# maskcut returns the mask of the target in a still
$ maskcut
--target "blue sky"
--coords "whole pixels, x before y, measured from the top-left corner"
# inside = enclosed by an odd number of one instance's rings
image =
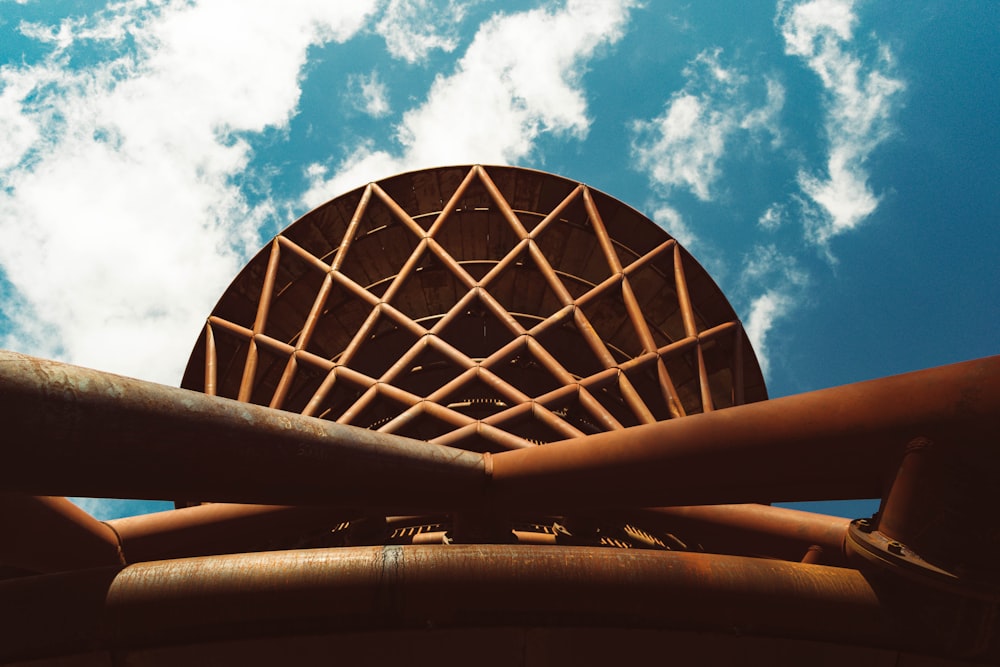
[[[560,2],[385,0],[366,2],[0,2],[0,347],[176,385],[205,316],[236,272],[266,240],[313,206],[366,182],[402,171],[452,163],[508,163],[551,171],[599,188],[646,213],[682,241],[725,290],[754,341],[773,397],[995,354],[1000,320],[1000,157],[1000,2],[798,0],[696,3],[661,0],[568,0]],[[91,504],[96,513],[124,511]]]

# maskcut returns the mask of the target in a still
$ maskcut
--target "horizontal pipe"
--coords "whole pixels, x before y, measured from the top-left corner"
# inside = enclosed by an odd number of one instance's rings
[[[481,454],[381,433],[6,352],[0,352],[0,417],[5,425],[4,466],[0,468],[0,491],[40,495],[70,495],[363,508],[367,511],[403,514],[493,505],[506,511],[533,510],[557,515],[578,510],[879,497],[905,443],[917,435],[934,437],[937,431],[996,430],[1000,423],[1000,356],[562,441],[493,455],[490,475]],[[959,447],[982,442],[981,438],[948,438]],[[997,455],[978,450],[968,453],[971,458]]]
[[[978,434],[1000,430],[1000,360],[998,356],[772,400],[553,443],[537,448],[496,453],[492,458],[492,496],[501,506],[559,513],[581,508],[617,508],[862,498],[881,497],[887,477],[891,477],[906,442],[919,435],[933,437],[936,432]],[[960,446],[981,448],[965,452],[965,458],[995,461],[999,450],[989,449],[982,437],[950,438]]]
[[[4,423],[3,464],[0,468],[0,490],[27,494],[342,506],[397,513],[452,508],[482,494],[486,474],[482,455],[198,393],[7,352],[0,352],[0,423]]]
[[[62,655],[83,650],[148,647],[199,640],[222,640],[256,636],[402,628],[485,627],[525,625],[680,628],[894,646],[902,641],[869,582],[855,570],[726,556],[577,547],[514,545],[456,545],[448,546],[397,546],[304,550],[185,559],[0,582],[0,608],[19,610],[0,626],[0,660]]]
[[[737,504],[652,508],[629,511],[628,518],[645,526],[660,528],[682,538],[690,549],[701,548],[708,552],[772,557],[798,561],[811,546],[823,547],[823,564],[846,565],[845,542],[850,524],[850,519],[785,508],[754,504]]]
[[[365,512],[350,512],[317,507],[302,507],[214,503],[112,520],[105,522],[119,537],[125,562],[131,563],[187,557],[270,550],[279,544],[331,529],[343,521],[364,516]]]
[[[112,528],[94,518],[66,498],[31,496],[14,493],[0,493],[0,563],[34,572],[45,573],[125,564],[117,536]]]

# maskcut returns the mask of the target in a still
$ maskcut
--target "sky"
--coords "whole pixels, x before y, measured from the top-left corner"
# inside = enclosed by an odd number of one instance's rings
[[[664,0],[489,1],[430,0],[162,1],[0,0],[0,347],[176,386],[209,311],[237,272],[270,238],[314,206],[356,187],[403,171],[450,164],[509,164],[540,169],[586,183],[634,206],[670,232],[706,267],[729,298],[754,343],[772,398],[1000,353],[1000,268],[1000,2],[807,0],[687,2]],[[79,501],[101,518],[166,506]]]

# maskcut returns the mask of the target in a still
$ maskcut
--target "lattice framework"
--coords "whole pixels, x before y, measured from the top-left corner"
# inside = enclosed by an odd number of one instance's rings
[[[368,185],[311,213],[276,238],[234,283],[208,320],[185,377],[185,387],[310,415],[479,451],[517,448],[671,418],[764,398],[763,381],[739,321],[707,275],[675,241],[637,213],[593,189],[536,171],[477,166],[423,171]],[[698,275],[698,298],[709,303],[708,316],[693,303],[689,275]],[[643,227],[642,248],[618,238],[635,233],[628,225]],[[346,224],[330,224],[331,208],[352,211]],[[601,208],[611,209],[616,223],[610,231]],[[424,196],[430,179],[439,201]],[[370,262],[391,267],[379,274],[366,265]],[[543,198],[556,199],[554,206],[539,211]]]

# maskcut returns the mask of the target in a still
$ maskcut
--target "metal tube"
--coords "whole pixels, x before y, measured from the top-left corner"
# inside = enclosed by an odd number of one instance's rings
[[[408,511],[459,507],[483,492],[485,469],[482,455],[252,405],[7,352],[0,352],[0,420],[5,426],[4,464],[0,469],[0,490],[33,494],[158,499],[184,498],[226,502],[261,502],[269,504],[306,504]]]
[[[492,489],[496,501],[506,506],[561,513],[563,508],[649,506],[842,499],[880,497],[906,442],[918,435],[973,433],[1000,429],[1000,360],[999,356],[730,408],[723,410],[560,442],[527,451],[502,452],[494,456]],[[981,450],[984,460],[993,455]]]
[[[905,648],[924,641],[919,632],[900,630],[867,580],[855,570],[704,554],[529,545],[415,545],[292,551],[197,558],[138,564],[121,570],[103,569],[0,582],[0,607],[19,610],[0,626],[0,659],[6,661],[105,649],[129,650],[210,639],[218,641],[257,637],[263,627],[272,635],[298,634],[314,628],[329,632],[399,628],[483,627],[532,624],[530,619],[545,619],[545,625],[575,627],[588,620],[599,626],[677,628]]]
[[[325,508],[214,503],[107,521],[107,526],[119,535],[125,562],[132,563],[196,556],[202,556],[264,550],[276,540],[300,538],[304,534],[326,530],[346,520],[363,516],[367,512]]]
[[[804,551],[815,544],[823,549],[827,564],[838,565],[845,563],[845,541],[850,523],[849,519],[778,507],[755,504],[738,504],[650,508],[629,512],[628,517],[645,525],[652,525],[677,535],[683,535],[686,542],[700,544],[706,551],[744,555],[759,555],[794,560],[800,559]]]
[[[45,573],[97,567],[125,564],[115,531],[107,525],[98,521],[66,498],[23,495],[18,493],[0,493],[0,562],[31,571]]]

